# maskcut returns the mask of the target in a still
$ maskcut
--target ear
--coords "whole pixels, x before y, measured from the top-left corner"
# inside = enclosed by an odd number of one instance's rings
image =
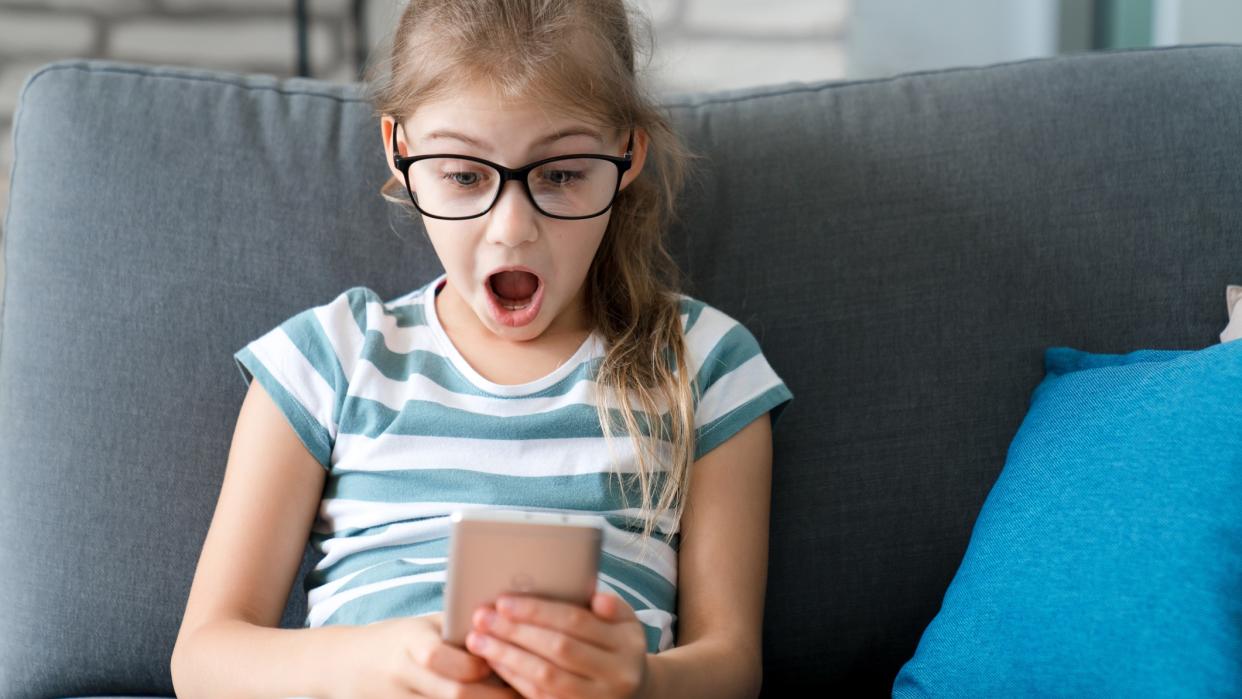
[[[404,186],[404,180],[401,173],[393,163],[392,140],[392,133],[396,126],[396,121],[392,116],[386,115],[381,117],[381,133],[386,163],[393,177]],[[406,155],[411,151],[405,141],[406,129],[404,124],[397,135],[397,145],[400,155]]]
[[[624,174],[620,185],[620,189],[624,189],[638,176],[644,167],[648,146],[648,136],[645,130],[636,127],[634,130],[634,140],[632,148],[632,163],[630,167]]]

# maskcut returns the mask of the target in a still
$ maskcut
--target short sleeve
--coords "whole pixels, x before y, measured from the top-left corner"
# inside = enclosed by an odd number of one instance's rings
[[[246,385],[256,378],[285,416],[307,449],[326,470],[331,471],[331,456],[349,383],[364,344],[367,324],[367,301],[381,302],[374,292],[364,287],[353,287],[326,304],[303,310],[238,350],[233,357]]]
[[[792,392],[769,364],[753,334],[743,325],[726,314],[704,303],[687,298],[682,302],[684,325],[689,356],[688,368],[693,372],[698,384],[698,398],[695,406],[696,460],[727,440],[755,419],[770,411],[773,428],[793,397]]]

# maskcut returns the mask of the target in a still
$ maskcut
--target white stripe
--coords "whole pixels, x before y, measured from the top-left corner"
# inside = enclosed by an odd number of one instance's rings
[[[335,401],[335,389],[319,374],[293,342],[282,327],[278,326],[250,345],[252,352],[281,383],[328,433],[331,438],[335,438],[338,425],[331,419]]]
[[[415,372],[403,380],[388,378],[369,357],[365,357],[355,371],[356,378],[351,381],[349,394],[377,402],[398,413],[409,400],[430,401],[445,407],[499,417],[509,417],[535,414],[552,410],[571,404],[581,404],[593,407],[597,404],[594,381],[587,379],[576,381],[567,393],[561,395],[525,397],[497,397],[459,393],[443,386],[421,373]],[[606,405],[619,410],[620,404],[610,392]],[[657,401],[657,407],[665,409],[666,403]]]
[[[759,353],[715,381],[701,398],[695,417],[695,425],[697,429],[731,412],[768,389],[779,384],[780,380],[767,362],[763,354]]]
[[[352,313],[347,294],[343,294],[328,305],[314,308],[314,315],[321,325],[341,365],[343,372],[347,379],[353,376],[358,359],[362,352],[364,337]]]
[[[605,529],[603,551],[632,564],[644,567],[658,574],[674,587],[677,583],[677,552],[656,535],[651,536],[646,545],[646,551],[642,551],[642,546],[637,533],[624,530],[609,525]]]
[[[429,287],[425,286],[424,287],[416,288],[385,303],[389,309],[394,309],[411,305],[416,305],[418,302],[416,298],[420,296]]]
[[[729,330],[738,325],[737,321],[720,311],[710,306],[705,305],[692,328],[686,335],[686,343],[688,348],[687,364],[691,377],[697,375],[707,357]]]
[[[458,469],[498,475],[533,476],[571,476],[606,472],[635,473],[637,468],[635,449],[630,435],[614,434],[611,447],[600,437],[573,437],[521,440],[478,439],[462,437],[384,434],[378,438],[358,434],[340,433],[333,454],[337,474],[348,470],[370,472],[421,469]],[[658,471],[666,471],[671,459],[671,445],[661,439],[654,466]]]
[[[439,354],[432,328],[426,321],[420,324],[399,327],[397,316],[383,314],[381,304],[369,302],[367,311],[368,329],[378,331],[383,337],[385,346],[392,352],[405,354],[418,349]]]
[[[671,627],[677,615],[660,609],[653,608],[642,610],[635,610],[635,614],[642,623],[660,629],[660,636],[657,646],[657,653],[672,647],[674,640]],[[597,583],[597,592],[611,593],[621,597],[616,588],[601,578]],[[612,577],[607,579],[616,582]],[[633,591],[626,587],[626,591]]]

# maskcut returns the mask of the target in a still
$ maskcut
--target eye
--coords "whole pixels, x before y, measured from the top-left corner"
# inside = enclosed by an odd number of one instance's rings
[[[477,184],[480,179],[480,174],[476,172],[462,171],[448,172],[443,174],[443,178],[455,184],[468,187]]]
[[[552,184],[559,185],[567,185],[584,178],[582,171],[574,170],[548,170],[544,172],[544,178]]]

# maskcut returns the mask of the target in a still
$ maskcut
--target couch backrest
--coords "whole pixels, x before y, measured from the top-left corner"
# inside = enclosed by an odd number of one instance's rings
[[[706,160],[682,201],[683,222],[670,231],[670,248],[693,284],[687,290],[746,323],[796,397],[777,427],[764,648],[766,696],[809,684],[884,694],[938,607],[1042,370],[1042,348],[1061,343],[1103,353],[1212,344],[1224,323],[1223,287],[1242,275],[1242,45],[1203,46],[1076,55],[863,81],[796,84],[666,98],[676,127]],[[230,355],[293,313],[363,283],[390,299],[439,274],[440,266],[419,225],[377,196],[386,171],[377,124],[356,85],[74,59],[47,65],[26,80],[13,127],[14,163],[4,251],[7,271],[0,341],[1,586],[10,594],[0,644],[0,677],[15,697],[117,692],[172,695],[168,661],[219,487],[244,386]],[[297,627],[306,611],[301,577],[314,562],[309,549],[281,625]]]

